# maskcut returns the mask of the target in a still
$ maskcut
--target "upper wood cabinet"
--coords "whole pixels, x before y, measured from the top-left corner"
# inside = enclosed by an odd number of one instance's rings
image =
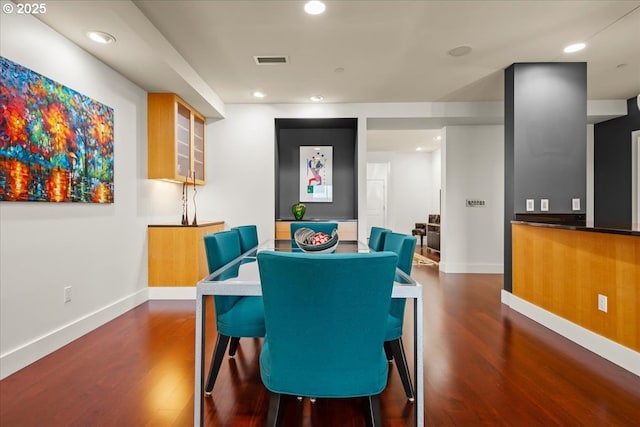
[[[148,93],[148,179],[163,179],[172,181],[193,183],[195,172],[195,183],[201,185],[205,184],[205,139],[204,135],[205,123],[205,118],[177,95],[169,93]]]

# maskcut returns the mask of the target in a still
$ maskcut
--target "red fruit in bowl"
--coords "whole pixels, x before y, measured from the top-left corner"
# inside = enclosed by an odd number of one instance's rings
[[[330,240],[330,236],[325,233],[321,232],[317,232],[313,237],[312,242],[313,245],[320,245],[325,243],[329,241]]]

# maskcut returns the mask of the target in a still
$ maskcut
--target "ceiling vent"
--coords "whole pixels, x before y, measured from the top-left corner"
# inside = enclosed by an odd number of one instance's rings
[[[287,56],[254,56],[254,60],[257,65],[267,65],[282,64],[286,64],[289,62]]]

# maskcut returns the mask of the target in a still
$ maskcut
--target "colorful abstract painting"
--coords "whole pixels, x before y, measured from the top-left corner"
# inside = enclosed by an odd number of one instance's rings
[[[113,172],[114,168],[113,109],[48,78],[0,56],[0,201],[34,201],[112,203],[114,199]]]
[[[332,174],[333,146],[322,146],[318,147],[308,146],[300,146],[300,175],[299,198],[300,202],[332,202],[333,197],[332,188]]]

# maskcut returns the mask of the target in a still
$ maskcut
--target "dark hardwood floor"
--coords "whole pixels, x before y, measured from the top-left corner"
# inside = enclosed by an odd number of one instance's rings
[[[434,266],[415,266],[413,274],[425,287],[425,402],[427,426],[640,426],[640,379],[500,304],[501,275],[443,275]],[[0,382],[0,425],[4,427],[111,426],[137,427],[191,426],[193,422],[194,318],[195,303],[187,301],[149,301]],[[260,381],[258,359],[261,340],[242,339],[236,359],[225,361],[211,397],[205,399],[206,426],[264,426],[269,396]],[[314,404],[288,399],[285,425],[325,427],[363,427],[362,402],[358,400],[318,401]],[[415,426],[414,405],[406,401],[397,372],[392,365],[389,384],[382,397],[382,408],[385,427]],[[412,354],[411,310],[407,310],[405,329],[405,348]],[[215,332],[211,326],[208,331],[208,354],[212,351]]]

